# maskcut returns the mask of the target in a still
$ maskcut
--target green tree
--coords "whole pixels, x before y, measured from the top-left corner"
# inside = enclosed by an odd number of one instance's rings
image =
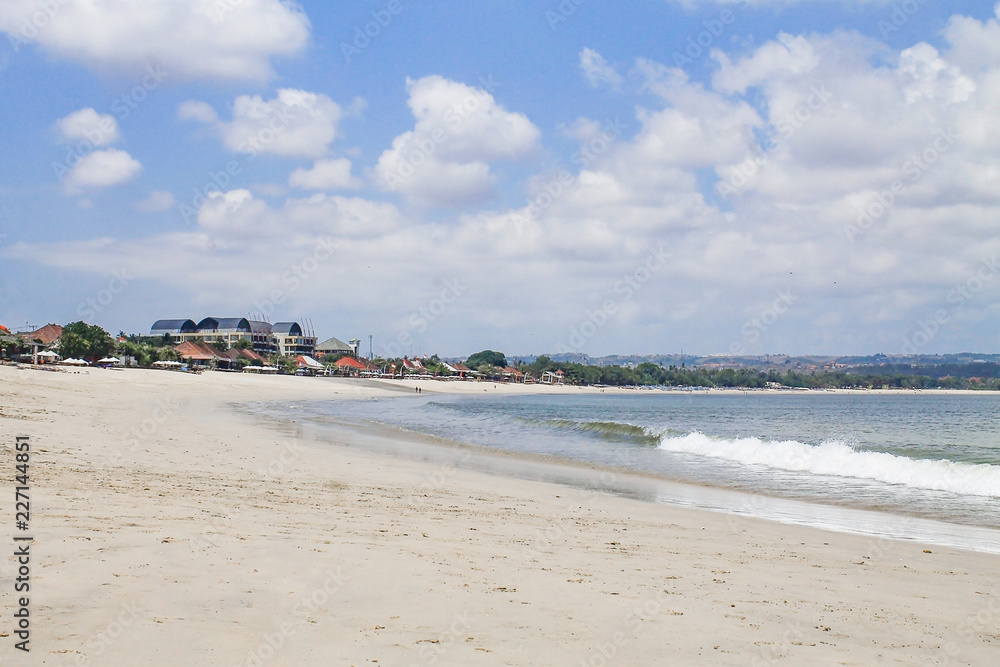
[[[94,361],[109,355],[115,348],[115,342],[107,331],[96,325],[89,325],[79,320],[66,325],[63,329],[59,347],[59,353],[63,358],[74,357],[79,357]]]
[[[465,363],[471,368],[477,368],[484,364],[503,368],[507,366],[507,362],[504,354],[490,350],[484,350],[470,356]]]

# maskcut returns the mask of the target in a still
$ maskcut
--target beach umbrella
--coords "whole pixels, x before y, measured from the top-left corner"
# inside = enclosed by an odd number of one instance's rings
[[[107,358],[100,359],[98,363],[102,363],[115,364],[120,363],[120,360],[115,357],[105,357]]]
[[[59,355],[51,351],[47,350],[45,351],[39,352],[37,356],[47,358],[58,358]]]

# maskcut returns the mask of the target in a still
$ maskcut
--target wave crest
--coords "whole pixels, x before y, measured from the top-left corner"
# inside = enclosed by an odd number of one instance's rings
[[[747,465],[759,465],[787,471],[872,480],[922,489],[946,491],[958,494],[991,497],[1000,497],[1000,465],[958,463],[947,460],[921,460],[882,452],[860,451],[840,440],[828,440],[814,446],[793,440],[780,441],[764,440],[754,437],[730,439],[712,438],[696,431],[683,436],[661,436],[658,448],[667,451],[692,454],[733,461]]]

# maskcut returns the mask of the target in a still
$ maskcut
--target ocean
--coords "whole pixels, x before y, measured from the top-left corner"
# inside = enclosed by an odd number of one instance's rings
[[[491,449],[584,463],[611,471],[627,471],[663,483],[652,499],[820,527],[914,539],[1000,553],[1000,395],[882,394],[726,392],[646,390],[630,395],[613,394],[468,396],[441,395],[258,406],[256,410],[318,426],[381,424]],[[608,474],[607,492],[630,494]]]

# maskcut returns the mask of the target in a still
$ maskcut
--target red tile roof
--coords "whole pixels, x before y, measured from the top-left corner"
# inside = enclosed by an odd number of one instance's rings
[[[218,355],[232,360],[243,359],[257,363],[267,364],[267,359],[255,351],[247,349],[232,348],[222,353],[215,352]]]
[[[344,357],[333,363],[340,368],[352,368],[362,370],[367,370],[368,366],[365,364],[351,357]]]
[[[50,323],[32,332],[20,333],[19,336],[30,342],[38,340],[44,345],[51,345],[57,342],[61,338],[62,330],[62,326]]]
[[[176,345],[174,349],[178,352],[180,358],[198,361],[210,361],[221,357],[222,355],[215,349],[205,344],[191,341],[186,341]]]

